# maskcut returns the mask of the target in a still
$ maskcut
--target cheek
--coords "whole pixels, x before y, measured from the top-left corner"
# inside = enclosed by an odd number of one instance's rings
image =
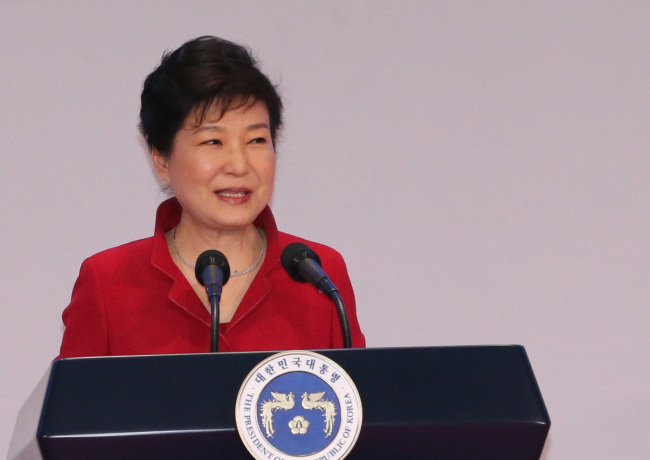
[[[266,175],[266,179],[265,179],[271,189],[273,188],[275,176],[276,168],[275,155],[270,163],[267,168]]]
[[[173,168],[170,168],[170,179],[174,182],[192,183],[201,182],[205,179],[211,177],[215,168],[211,162],[205,161],[201,161],[201,159],[196,159],[193,161],[177,161]]]
[[[272,154],[264,159],[264,161],[260,161],[257,166],[257,170],[261,181],[271,188],[273,187],[274,180],[275,176],[276,164],[276,158],[274,153],[270,153]]]

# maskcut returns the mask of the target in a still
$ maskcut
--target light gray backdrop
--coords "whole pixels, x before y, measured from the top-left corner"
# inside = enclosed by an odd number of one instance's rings
[[[649,288],[650,274],[650,3],[646,1],[314,1],[22,1],[0,0],[0,190],[2,201],[0,452],[6,452],[18,409],[58,351],[62,330],[60,315],[67,303],[82,260],[97,251],[152,234],[156,204],[163,198],[136,129],[141,83],[165,51],[199,35],[212,34],[248,44],[259,54],[266,72],[281,86],[286,102],[286,128],[279,150],[277,189],[272,205],[281,229],[334,246],[345,255],[356,291],[360,318],[370,346],[399,346],[520,343],[526,347],[553,422],[545,459],[646,459],[650,444]]]

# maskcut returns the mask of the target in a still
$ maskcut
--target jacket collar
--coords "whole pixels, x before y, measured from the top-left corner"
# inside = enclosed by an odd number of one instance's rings
[[[182,212],[182,208],[176,198],[172,197],[161,203],[158,208],[152,245],[151,264],[171,279],[172,283],[169,293],[170,300],[193,317],[209,326],[211,320],[210,315],[184,276],[173,261],[165,237],[165,232],[179,224]],[[267,205],[254,222],[255,225],[264,229],[267,237],[267,248],[263,264],[241,302],[230,323],[229,331],[242,319],[268,294],[271,286],[267,279],[268,272],[280,261],[279,233],[271,210]]]

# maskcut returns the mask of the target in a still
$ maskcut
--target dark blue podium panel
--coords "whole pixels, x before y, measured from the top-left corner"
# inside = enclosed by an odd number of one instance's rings
[[[139,459],[250,459],[235,429],[235,402],[240,386],[251,369],[273,352],[234,353],[64,359],[53,363],[44,396],[36,390],[19,417],[10,454],[11,459],[34,458],[26,446],[15,438],[31,433],[43,459],[118,459],[122,460]],[[345,369],[357,386],[363,405],[363,423],[358,441],[348,459],[539,459],[550,425],[550,421],[524,349],[520,346],[477,346],[330,350],[317,351],[336,362]],[[34,411],[41,404],[42,410]]]

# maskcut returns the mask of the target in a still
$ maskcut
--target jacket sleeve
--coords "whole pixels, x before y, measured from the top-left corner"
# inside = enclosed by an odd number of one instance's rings
[[[352,344],[353,348],[365,348],[366,344],[365,337],[361,331],[357,315],[355,297],[344,260],[340,254],[336,252],[336,257],[331,277],[332,281],[338,289],[344,303],[349,320]],[[334,317],[332,320],[332,348],[343,348],[343,341],[337,307],[333,306],[333,313]]]
[[[109,355],[108,336],[105,306],[102,290],[102,282],[92,257],[83,263],[72,293],[71,302],[62,315],[65,328],[59,358],[97,356],[104,356]]]

